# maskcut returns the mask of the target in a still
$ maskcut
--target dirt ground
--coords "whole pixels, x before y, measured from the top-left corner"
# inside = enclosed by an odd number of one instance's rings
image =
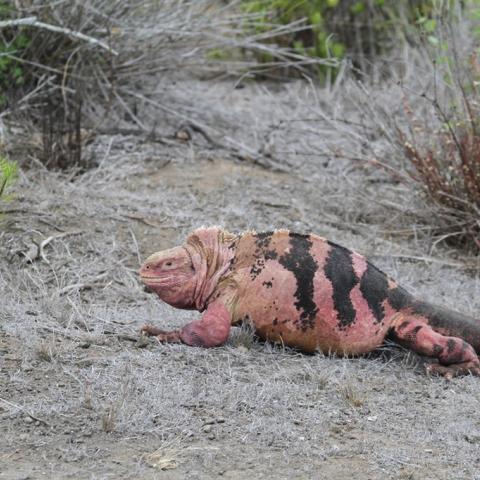
[[[219,125],[223,143],[266,153],[260,158],[240,156],[194,132],[191,143],[174,138],[178,125],[160,120],[156,129],[167,141],[132,135],[99,135],[88,148],[100,166],[76,177],[36,168],[22,172],[14,200],[6,207],[0,234],[0,479],[22,480],[47,478],[98,479],[270,479],[480,479],[480,379],[467,376],[449,381],[423,375],[425,360],[392,344],[366,358],[347,359],[299,353],[257,341],[246,328],[235,329],[227,345],[209,350],[177,345],[160,345],[137,335],[142,324],[149,322],[173,328],[199,315],[171,309],[143,290],[135,274],[142,259],[154,251],[178,244],[190,230],[202,225],[220,224],[233,231],[286,227],[301,232],[313,231],[363,253],[410,290],[427,299],[478,316],[480,292],[479,264],[467,266],[448,249],[434,244],[428,235],[407,235],[409,214],[418,201],[409,189],[371,171],[322,154],[327,140],[340,145],[349,144],[317,112],[345,108],[345,101],[299,83],[281,86],[249,85],[237,90],[228,81],[207,84],[198,81],[176,85],[177,96],[200,94],[205,123]],[[317,123],[307,120],[315,110]]]

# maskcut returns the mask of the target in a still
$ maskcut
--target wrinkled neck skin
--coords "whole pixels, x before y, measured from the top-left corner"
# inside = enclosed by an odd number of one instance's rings
[[[209,228],[200,228],[188,236],[184,247],[190,256],[195,271],[196,283],[193,293],[193,301],[196,309],[202,311],[206,308],[209,298],[215,290],[220,280],[230,268],[231,262],[235,254],[234,243],[237,237],[235,235],[216,227]]]

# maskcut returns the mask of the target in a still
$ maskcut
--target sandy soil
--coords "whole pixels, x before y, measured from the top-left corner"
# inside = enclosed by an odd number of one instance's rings
[[[270,90],[260,85],[237,90],[227,83],[207,87],[199,83],[196,88],[213,119],[221,105],[230,105],[218,128],[229,138],[254,150],[269,148],[272,153],[259,162],[245,155],[242,160],[195,133],[191,143],[174,140],[175,127],[167,123],[157,128],[172,140],[162,145],[138,136],[102,135],[89,147],[100,167],[77,177],[36,169],[23,172],[14,201],[7,205],[0,234],[0,479],[80,478],[91,479],[329,478],[342,479],[480,479],[480,393],[478,378],[466,377],[448,381],[423,375],[424,359],[391,345],[367,358],[345,359],[303,355],[255,340],[247,329],[236,329],[225,347],[205,350],[179,345],[163,345],[138,337],[139,328],[147,321],[174,328],[199,314],[173,310],[143,290],[135,274],[141,260],[154,251],[179,243],[190,230],[201,225],[220,224],[234,231],[286,227],[302,232],[313,231],[364,253],[406,287],[431,300],[473,314],[477,312],[480,289],[478,270],[466,267],[426,236],[402,235],[407,210],[415,199],[407,189],[373,173],[324,156],[295,154],[296,147],[320,152],[326,138],[348,143],[348,138],[336,138],[329,125],[284,123],[284,118],[306,118],[313,108],[304,86],[295,84]]]

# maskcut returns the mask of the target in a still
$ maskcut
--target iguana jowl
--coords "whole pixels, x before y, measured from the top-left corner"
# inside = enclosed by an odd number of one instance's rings
[[[261,233],[251,232],[235,235],[216,227],[198,229],[188,236],[184,245],[150,255],[139,271],[142,281],[164,301],[177,308],[194,309],[204,312],[201,320],[192,322],[179,330],[166,332],[153,326],[144,326],[142,331],[164,342],[181,342],[193,346],[212,347],[221,345],[227,340],[231,326],[246,321],[250,322],[259,337],[310,352],[317,350],[344,355],[364,354],[378,348],[387,337],[420,354],[436,358],[438,363],[428,364],[427,371],[449,377],[471,373],[480,376],[480,362],[476,352],[480,352],[480,321],[461,314],[417,299],[360,255],[314,234],[304,235],[283,230]]]

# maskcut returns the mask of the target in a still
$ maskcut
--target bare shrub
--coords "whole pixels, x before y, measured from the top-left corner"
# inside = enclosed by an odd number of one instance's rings
[[[397,137],[406,157],[412,168],[408,170],[410,178],[420,185],[433,202],[439,206],[438,211],[448,218],[448,226],[443,238],[474,249],[480,249],[480,111],[479,94],[480,66],[474,49],[465,51],[459,47],[457,37],[451,25],[447,25],[438,30],[438,41],[440,48],[433,53],[432,67],[434,76],[432,90],[419,95],[421,100],[426,103],[432,117],[430,122],[421,121],[417,113],[418,108],[405,97],[404,108],[408,129],[397,129]]]
[[[398,136],[406,155],[414,170],[410,174],[412,179],[421,185],[433,201],[446,208],[455,228],[450,232],[446,232],[447,237],[480,248],[480,151],[480,105],[478,101],[479,92],[477,86],[480,70],[477,63],[476,57],[472,57],[470,66],[474,68],[468,72],[469,66],[461,65],[458,58],[454,58],[458,68],[452,75],[452,84],[453,96],[448,105],[442,107],[437,96],[426,99],[431,103],[437,118],[437,128],[432,129],[430,124],[417,125],[411,106],[406,105],[405,110],[410,123],[409,134],[398,130]]]
[[[84,171],[94,164],[93,159],[82,155],[82,148],[88,135],[81,127],[82,123],[82,100],[77,89],[77,95],[71,101],[70,109],[64,112],[64,104],[57,104],[47,101],[42,113],[42,144],[43,148],[40,157],[45,166],[49,168],[65,170],[74,166]]]
[[[3,42],[2,59],[9,73],[2,80],[2,98],[0,102],[0,119],[21,119],[15,126],[33,123],[37,129],[42,126],[42,142],[35,155],[47,166],[57,169],[72,165],[87,169],[91,161],[82,158],[83,130],[119,129],[123,121],[149,134],[159,112],[164,116],[172,116],[184,121],[187,117],[169,104],[169,100],[160,93],[167,74],[170,82],[174,76],[189,69],[206,72],[245,72],[255,64],[254,58],[236,55],[235,51],[247,52],[257,50],[268,53],[272,59],[270,65],[262,65],[263,70],[294,61],[301,68],[303,58],[308,63],[322,62],[264,42],[266,38],[272,38],[297,27],[293,25],[283,25],[262,35],[246,35],[243,23],[250,20],[248,14],[239,14],[234,1],[223,6],[213,0],[169,0],[161,2],[138,0],[115,0],[108,3],[100,0],[52,2],[37,2],[30,0],[13,4],[0,14],[0,38]],[[222,60],[208,53],[222,51]],[[157,112],[147,119],[146,108]],[[193,100],[184,98],[185,105]]]
[[[422,231],[433,237],[433,245],[442,242],[476,252],[480,247],[480,144],[478,86],[480,68],[475,51],[475,27],[472,10],[466,9],[444,17],[435,17],[436,27],[433,32],[419,32],[416,49],[409,46],[396,56],[404,60],[390,65],[390,81],[380,86],[365,78],[363,82],[351,82],[347,87],[356,104],[358,117],[336,120],[336,126],[349,135],[350,144],[331,147],[335,155],[377,168],[387,174],[393,183],[404,185],[403,191],[408,191],[406,203],[393,205],[390,200],[374,199],[375,203],[386,204],[390,222],[392,206],[411,225],[410,232],[413,237]],[[399,220],[395,215],[396,231]]]

